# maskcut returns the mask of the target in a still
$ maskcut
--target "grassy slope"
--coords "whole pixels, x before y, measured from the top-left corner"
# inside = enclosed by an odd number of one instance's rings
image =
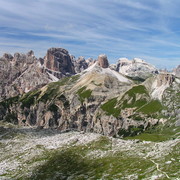
[[[164,141],[177,138],[179,135],[180,130],[180,126],[175,126],[175,123],[178,118],[177,118],[172,114],[167,117],[163,115],[164,116],[159,116],[159,118],[163,118],[168,119],[167,122],[166,121],[164,125],[161,124],[147,130],[141,134],[133,137],[127,137],[124,139],[137,139],[151,141],[159,142],[160,141]],[[155,100],[152,101],[145,106],[139,109],[138,111],[141,112],[141,111],[149,114],[149,115],[154,113],[157,110],[161,111],[160,110],[164,109],[171,113],[179,108],[180,96],[180,94],[178,89],[178,87],[176,91],[172,88],[174,87],[170,87],[165,90],[169,93],[165,93],[162,100],[163,104],[166,104],[167,102],[172,104],[171,106],[167,107],[166,108],[161,105],[159,101]]]
[[[120,113],[120,109],[117,107],[116,107],[118,100],[117,102],[117,98],[114,98],[105,103],[101,106],[101,109],[106,112],[107,115],[113,115],[114,117],[118,117]]]
[[[167,126],[163,125],[165,126],[161,125],[159,125],[154,127],[150,129],[149,129],[142,133],[136,136],[130,137],[126,137],[123,139],[136,139],[149,141],[160,142],[168,140],[177,138],[179,136],[178,134],[180,131],[180,127],[171,126],[165,125]]]
[[[84,86],[78,90],[77,93],[79,95],[79,99],[81,102],[82,104],[85,100],[86,99],[87,99],[91,97],[92,91],[93,90],[88,89],[87,90],[85,86]]]
[[[160,102],[161,101],[155,100],[151,100],[150,102],[143,106],[144,107],[139,108],[137,112],[141,112],[145,114],[152,114],[160,111],[164,108],[163,107]]]
[[[150,114],[158,112],[162,109],[162,107],[159,101],[150,101],[150,97],[146,88],[142,85],[137,85],[139,86],[135,86],[126,92],[120,100],[117,99],[119,98],[114,98],[105,103],[101,106],[101,109],[107,113],[107,115],[112,115],[116,117],[118,117],[119,116],[122,109],[129,108],[134,108],[138,110],[138,112],[141,112],[145,114]],[[139,96],[143,97],[139,99],[136,98]]]

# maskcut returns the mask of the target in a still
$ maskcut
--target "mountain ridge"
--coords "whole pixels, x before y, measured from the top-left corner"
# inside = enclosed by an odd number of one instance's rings
[[[169,73],[164,74],[157,72],[156,69],[149,67],[154,71],[149,71],[146,79],[142,74],[143,65],[138,74],[133,68],[131,75],[135,72],[135,76],[131,77],[116,71],[109,67],[107,56],[101,54],[96,61],[89,61],[91,66],[87,65],[83,71],[76,74],[72,58],[67,51],[61,48],[52,48],[47,51],[47,56],[44,58],[45,62],[41,62],[34,57],[33,52],[28,53],[31,55],[19,55],[12,58],[9,54],[7,57],[12,59],[11,61],[17,57],[18,63],[24,57],[31,62],[30,66],[25,71],[25,76],[22,72],[18,78],[23,86],[26,81],[31,83],[36,82],[37,73],[40,69],[37,82],[35,87],[30,89],[24,94],[25,90],[21,93],[17,94],[16,98],[6,99],[0,103],[0,109],[1,115],[0,119],[16,123],[22,126],[31,126],[45,128],[57,128],[62,131],[70,129],[75,129],[79,131],[94,132],[111,136],[133,136],[143,132],[148,128],[163,122],[167,121],[167,111],[163,104],[163,97],[165,90],[175,86],[178,93],[178,77]],[[139,67],[142,62],[147,68],[147,63],[139,59],[136,59],[131,63],[130,67]],[[60,68],[58,74],[57,72],[61,62],[63,67],[68,67],[70,62],[70,67],[67,73]],[[43,76],[48,82],[44,84],[38,81]],[[79,61],[88,64],[82,57]],[[175,112],[175,119],[177,119],[177,112]],[[48,69],[45,68],[45,64],[48,64]],[[122,61],[120,67],[124,66]],[[29,65],[25,64],[25,67]],[[56,81],[60,78],[60,81]],[[153,74],[148,74],[149,72]]]

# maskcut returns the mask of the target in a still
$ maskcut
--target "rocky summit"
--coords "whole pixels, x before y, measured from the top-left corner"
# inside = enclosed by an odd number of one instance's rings
[[[173,70],[173,74],[178,77],[180,77],[180,64],[178,67]]]
[[[112,179],[118,179],[139,179],[153,177],[156,179],[160,178],[169,179],[177,176],[177,166],[178,162],[177,155],[178,151],[180,123],[179,117],[180,91],[180,80],[178,74],[178,68],[170,72],[162,72],[150,64],[140,59],[136,58],[131,61],[125,58],[120,58],[116,64],[109,64],[107,56],[103,54],[99,55],[95,61],[93,58],[86,59],[82,56],[76,58],[63,48],[49,48],[44,58],[36,58],[33,51],[26,53],[16,53],[13,55],[6,53],[0,59],[0,73],[1,77],[0,84],[0,141],[0,148],[1,152],[0,159],[0,176],[3,179],[47,179],[67,179],[71,177],[70,179],[86,179],[90,178],[101,179]],[[97,174],[94,174],[93,166],[96,166]],[[115,169],[122,170],[120,174],[115,171]],[[117,161],[117,159],[122,159],[122,164]],[[174,171],[167,171],[170,166]],[[4,153],[8,150],[9,156]],[[127,171],[130,166],[132,170]],[[141,170],[138,170],[137,163]],[[130,164],[128,159],[131,159]]]
[[[108,60],[106,55],[102,54],[98,56],[98,63],[100,67],[104,68],[108,68],[109,64]]]
[[[145,79],[149,77],[154,74],[158,74],[158,70],[152,65],[148,63],[141,59],[137,58],[135,58],[131,61],[126,58],[120,58],[118,61],[117,66],[116,64],[117,71],[125,75],[136,79],[137,78]]]
[[[67,50],[66,50],[62,48],[50,48],[49,50],[48,48],[47,54],[44,59],[44,65],[51,73],[59,78],[63,77],[63,75],[72,74],[70,75],[75,74],[75,72],[73,64],[70,56]]]

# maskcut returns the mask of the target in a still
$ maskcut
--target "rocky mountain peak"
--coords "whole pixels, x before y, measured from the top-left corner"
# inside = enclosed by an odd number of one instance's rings
[[[108,68],[109,67],[109,63],[106,55],[104,54],[102,54],[98,56],[98,65],[103,68]]]
[[[77,73],[79,73],[83,71],[88,68],[88,64],[83,56],[79,56],[81,57],[78,57],[77,61],[74,57],[73,62],[74,66],[76,74]]]
[[[60,72],[62,74],[67,74],[65,73],[74,74],[75,72],[74,67],[70,56],[68,51],[62,48],[51,48],[47,50],[47,53],[45,57],[44,64],[46,68],[52,71]]]
[[[92,58],[88,58],[87,60],[86,58],[86,61],[88,65],[88,67],[89,67],[95,63],[97,61]]]
[[[21,65],[20,66],[24,64],[33,64],[34,63],[36,58],[35,57],[33,54],[32,56],[33,52],[32,50],[31,54],[31,56],[29,51],[27,54],[25,54],[17,52],[14,54],[14,56],[13,60],[12,60],[15,65],[17,66]]]
[[[131,64],[131,61],[126,58],[119,58],[119,59],[117,63],[117,71],[119,71],[121,67],[121,66],[125,66]]]
[[[133,63],[144,63],[145,61],[139,58],[134,58],[132,62]]]
[[[121,73],[125,75],[133,78],[137,78],[142,77],[140,78],[145,79],[147,78],[153,74],[158,74],[158,70],[152,65],[148,63],[143,60],[138,58],[134,58],[132,61],[127,59],[128,58],[120,58],[118,61],[117,65],[117,69],[116,70]]]
[[[176,67],[173,71],[173,74],[178,77],[180,77],[180,65],[178,65],[177,68]]]
[[[18,52],[17,51],[14,55],[14,61],[18,61],[23,58],[20,57],[24,56],[24,55]]]
[[[34,52],[35,51],[31,50],[27,53],[28,58],[30,55],[30,57],[34,57]]]
[[[77,60],[77,62],[85,62],[85,58],[82,56],[80,56]]]
[[[161,102],[163,95],[164,91],[169,87],[171,87],[175,81],[175,79],[176,79],[174,75],[170,73],[160,73],[155,76],[153,76],[147,79],[144,83],[144,84],[147,88],[148,89],[149,89],[151,96],[155,99],[159,99]]]
[[[8,60],[12,60],[13,58],[13,56],[12,55],[8,53],[4,53],[3,58]]]

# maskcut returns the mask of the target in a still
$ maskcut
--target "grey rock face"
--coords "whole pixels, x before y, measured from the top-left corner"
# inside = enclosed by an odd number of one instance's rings
[[[153,76],[149,78],[143,83],[149,91],[152,97],[152,98],[162,100],[162,98],[164,91],[168,88],[172,86],[176,79],[174,75],[170,73],[161,73],[155,76]]]
[[[180,65],[178,65],[177,68],[174,69],[173,72],[175,76],[180,77]]]
[[[175,79],[174,75],[167,73],[166,74],[162,73],[164,74],[159,74],[157,77],[157,85],[158,87],[164,85],[164,86],[167,85],[169,86],[173,84],[171,83],[173,83]]]
[[[47,128],[51,127],[56,128],[62,131],[66,131],[74,129],[79,131],[99,133],[110,136],[118,136],[120,130],[131,132],[128,128],[136,127],[140,127],[139,129],[143,131],[149,124],[155,125],[158,121],[158,120],[151,118],[144,120],[139,120],[137,121],[130,117],[133,115],[133,108],[126,109],[119,114],[119,116],[109,115],[100,107],[110,99],[119,97],[119,102],[123,102],[127,101],[129,104],[132,99],[128,96],[123,96],[125,92],[133,86],[132,82],[128,82],[119,80],[113,75],[113,71],[109,69],[105,69],[99,66],[96,66],[94,71],[89,71],[81,76],[77,81],[77,79],[70,83],[74,77],[70,77],[66,84],[62,85],[61,83],[57,84],[48,85],[37,91],[31,92],[26,100],[25,96],[21,97],[5,109],[0,103],[0,111],[2,115],[1,119],[8,119],[8,117],[13,115],[13,117],[20,125]],[[136,99],[145,99],[144,95],[136,95]],[[124,97],[123,101],[121,101],[120,97]]]
[[[98,61],[98,65],[103,68],[108,68],[109,67],[109,63],[106,55],[103,54],[98,56],[98,60],[96,61]]]
[[[66,50],[62,48],[51,48],[47,50],[47,55],[45,56],[44,63],[45,68],[46,68],[54,74],[54,76],[58,77],[59,78],[68,74],[75,74],[74,66],[72,62],[71,58],[67,50]],[[53,73],[54,72],[56,73]]]
[[[15,96],[19,94],[24,94],[22,93],[27,92],[36,88],[37,87],[41,87],[46,84],[52,81],[49,76],[41,66],[39,62],[34,55],[33,51],[31,51],[26,54],[16,53],[13,56],[9,54],[4,54],[4,55],[0,60],[0,77],[1,75],[0,84],[0,100],[10,97]]]
[[[163,94],[162,101],[163,105],[167,107],[167,109],[163,111],[163,114],[166,116],[168,116],[168,118],[174,120],[176,126],[180,126],[180,100],[179,96],[180,92],[180,80],[179,82],[175,81],[171,84],[171,86],[166,89]]]
[[[61,78],[65,76],[69,76],[75,73],[74,66],[69,55],[68,51],[62,48],[52,48],[47,51],[47,55],[44,59],[40,58],[39,60],[35,57],[34,53],[31,49],[27,54],[19,53],[15,53],[13,57],[11,54],[5,53],[1,59],[0,57],[0,77],[1,75],[0,84],[0,101],[3,99],[24,93],[45,85],[53,81],[56,81]]]
[[[85,58],[81,56],[82,57],[80,57],[76,60],[74,60],[74,65],[76,74],[77,73],[79,73],[83,71],[88,68],[88,64],[85,59]]]
[[[71,56],[72,61],[74,65],[75,71],[76,73],[80,73],[84,71],[86,69],[92,65],[97,61],[95,60],[94,60],[91,58],[89,58],[85,60],[86,59],[82,56],[81,56],[77,59],[75,59],[74,55],[73,57]]]
[[[88,66],[90,66],[96,62],[97,61],[92,58],[88,58],[87,60],[86,58],[86,64],[87,62]]]
[[[3,56],[4,59],[11,60],[13,59],[13,56],[11,54],[7,53],[6,52]]]
[[[116,71],[117,68],[116,64],[110,64],[109,67],[110,69]]]
[[[0,77],[1,75],[0,84],[0,99],[3,99],[3,97],[9,97],[6,93],[6,89],[10,87],[15,80],[16,79],[23,73],[27,70],[30,65],[31,64],[36,60],[33,58],[27,58],[26,55],[22,54],[16,53],[13,58],[11,55],[9,55],[5,54],[0,60]]]
[[[29,56],[33,57],[34,55],[34,53],[31,49],[27,54],[28,58]]]

